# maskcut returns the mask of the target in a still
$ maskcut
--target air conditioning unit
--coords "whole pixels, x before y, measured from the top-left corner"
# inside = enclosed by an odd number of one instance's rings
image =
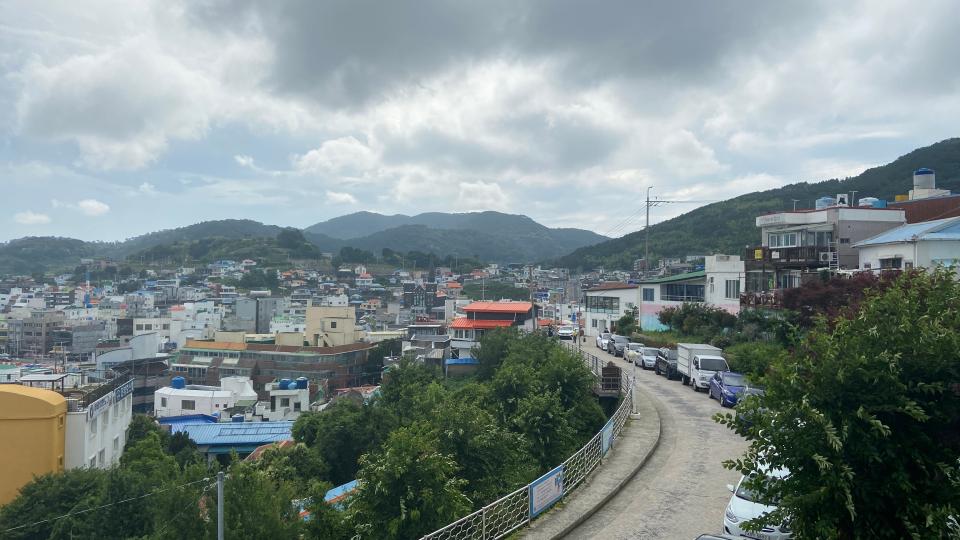
[[[819,261],[827,263],[832,261],[833,259],[832,254],[833,256],[832,252],[820,252],[819,255]]]

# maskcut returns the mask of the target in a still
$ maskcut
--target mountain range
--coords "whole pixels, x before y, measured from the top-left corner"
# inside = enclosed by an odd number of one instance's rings
[[[458,214],[428,213],[411,216],[400,215],[386,216],[369,212],[358,212],[318,223],[302,230],[303,236],[312,246],[292,249],[278,245],[274,240],[285,228],[249,220],[220,220],[203,222],[188,226],[154,232],[119,242],[91,242],[59,237],[27,237],[0,244],[0,274],[27,274],[40,271],[74,268],[83,257],[106,257],[115,259],[158,260],[205,260],[232,257],[256,257],[260,251],[272,260],[315,256],[322,252],[336,252],[347,246],[379,254],[384,247],[401,252],[417,251],[445,256],[473,257],[492,262],[529,262],[557,258],[578,248],[606,240],[604,236],[586,230],[563,228],[548,228],[525,216],[491,212],[479,212]]]
[[[859,175],[841,180],[835,179],[813,183],[801,182],[765,191],[752,193],[701,207],[672,219],[649,226],[649,253],[652,258],[721,253],[742,255],[745,246],[760,244],[760,234],[754,219],[766,213],[793,209],[793,200],[798,200],[799,208],[812,208],[817,197],[856,191],[858,199],[869,196],[892,201],[896,195],[907,193],[912,187],[912,174],[918,167],[934,168],[938,188],[960,191],[960,138],[952,138],[913,151],[888,164],[866,170]],[[573,269],[604,268],[631,268],[634,260],[644,256],[645,233],[641,230],[621,237],[578,249],[556,261],[558,265]]]

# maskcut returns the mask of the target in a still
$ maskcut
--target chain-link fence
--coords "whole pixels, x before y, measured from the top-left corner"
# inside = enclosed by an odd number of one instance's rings
[[[620,433],[633,408],[633,378],[624,375],[621,379],[621,389],[624,399],[607,423],[590,441],[558,467],[533,482],[438,530],[423,537],[423,539],[452,540],[476,540],[499,539],[528,524],[531,520],[578,487],[594,468],[598,466]],[[600,377],[601,360],[589,353],[580,354],[596,377]]]

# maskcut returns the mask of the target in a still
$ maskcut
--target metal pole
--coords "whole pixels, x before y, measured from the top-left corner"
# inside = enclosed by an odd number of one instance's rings
[[[644,275],[646,275],[649,269],[649,228],[650,206],[650,191],[653,186],[648,186],[647,190],[646,205],[646,213],[645,236],[644,266]]]
[[[631,395],[632,409],[635,414],[637,411],[635,395],[636,381],[636,365],[634,362],[632,368],[631,391]],[[642,353],[641,356],[641,361],[643,361],[642,358]]]
[[[217,536],[218,540],[224,540],[224,504],[223,500],[224,478],[224,474],[221,470],[217,475]]]

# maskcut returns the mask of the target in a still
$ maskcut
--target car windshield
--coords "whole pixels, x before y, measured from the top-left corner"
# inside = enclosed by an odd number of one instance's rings
[[[620,336],[615,336],[610,339],[612,339],[618,344],[625,344],[629,341],[626,337]]]
[[[754,502],[771,506],[775,506],[777,503],[776,499],[772,501],[768,500],[761,500],[758,494],[753,490],[746,486],[747,480],[745,477],[738,486],[735,494],[737,497],[750,502]]]
[[[646,356],[656,356],[659,352],[659,350],[655,348],[644,348],[642,354]]]
[[[724,371],[728,369],[728,367],[724,359],[717,358],[704,358],[700,360],[700,365],[699,369],[705,371]]]
[[[743,376],[739,374],[728,373],[724,374],[722,378],[725,385],[739,387],[746,386],[746,382]]]
[[[610,335],[609,333],[601,333],[600,335],[601,339],[609,339]]]
[[[635,343],[631,343],[627,345],[629,349],[635,351],[643,349],[643,345],[641,344]]]

